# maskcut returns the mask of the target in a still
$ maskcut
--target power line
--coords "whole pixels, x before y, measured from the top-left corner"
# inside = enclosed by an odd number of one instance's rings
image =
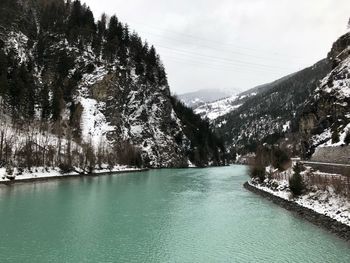
[[[140,22],[133,20],[132,20],[134,23],[140,26],[145,28],[149,28],[155,30],[159,32],[160,31],[164,32],[165,31],[168,33],[179,35],[189,38],[197,40],[199,40],[214,43],[217,45],[220,45],[230,47],[230,48],[235,47],[239,49],[247,50],[256,52],[261,53],[269,53],[270,56],[280,56],[303,60],[304,58],[300,57],[297,57],[284,54],[278,52],[274,52],[272,53],[269,51],[261,49],[257,49],[249,48],[245,46],[241,46],[231,43],[224,43],[222,42],[196,36],[180,32],[178,32],[166,29],[152,25],[148,25],[143,22],[145,21],[140,21]]]
[[[249,72],[236,65],[237,66],[234,65],[218,66],[214,64],[207,64],[206,61],[200,61],[194,60],[191,58],[188,60],[187,58],[186,60],[180,57],[175,57],[167,56],[167,61],[170,61],[183,64],[184,65],[188,65],[193,66],[198,68],[199,67],[207,69],[210,69],[218,71],[222,71],[235,72],[239,71],[240,73],[238,74],[252,75],[254,71],[260,74],[273,73],[278,73],[282,76],[286,75],[286,73],[284,72],[271,71],[267,71],[263,69],[251,69]]]
[[[272,65],[261,64],[249,62],[238,60],[234,60],[225,58],[202,54],[195,52],[174,48],[169,47],[161,45],[162,44],[158,44],[155,46],[165,49],[170,50],[170,51],[184,54],[189,55],[195,56],[203,58],[207,58],[223,62],[224,63],[228,63],[242,66],[246,65],[247,66],[253,66],[265,68],[276,69],[288,70],[292,70],[292,68],[277,67]]]
[[[194,42],[184,42],[198,46],[200,46],[206,48],[211,49],[217,52],[221,52],[226,51],[224,52],[230,53],[236,55],[244,56],[261,59],[267,60],[265,59],[273,60],[277,60],[281,62],[286,62],[291,60],[295,60],[296,58],[287,59],[281,58],[276,58],[278,57],[273,58],[270,56],[269,55],[265,56],[256,55],[234,51],[226,48],[222,48],[218,49],[217,46],[215,47],[208,45],[200,43],[197,40],[194,44]],[[143,33],[152,35],[157,37],[160,38],[168,40],[174,40],[183,43],[184,41],[182,40],[180,40],[176,38],[170,37],[166,35],[157,34],[145,31],[140,30],[140,32],[144,32]]]

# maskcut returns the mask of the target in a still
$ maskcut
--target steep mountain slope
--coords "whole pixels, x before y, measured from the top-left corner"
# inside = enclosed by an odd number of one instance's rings
[[[197,91],[183,94],[177,96],[186,106],[193,108],[195,108],[203,104],[215,101],[229,96],[229,93],[222,91],[218,90],[206,89],[205,89]]]
[[[312,95],[320,80],[323,79],[330,70],[331,66],[328,60],[322,60],[311,67],[288,76],[270,84],[262,86],[262,92],[249,98],[237,109],[223,116],[216,119],[213,124],[217,127],[218,132],[224,137],[226,142],[229,147],[234,147],[242,151],[251,151],[255,150],[257,144],[267,142],[271,144],[275,143],[287,133],[296,132],[298,125],[298,117],[301,113],[305,105],[306,100]]]
[[[125,150],[125,144],[131,144],[140,149],[144,165],[152,167],[186,167],[190,161],[202,166],[212,163],[221,164],[224,150],[217,144],[206,150],[205,162],[196,162],[192,153],[202,146],[195,141],[190,131],[182,122],[181,112],[175,112],[164,67],[153,46],[149,47],[136,33],[130,33],[127,25],[123,24],[113,15],[108,22],[104,15],[96,24],[91,10],[78,1],[68,2],[61,0],[25,0],[21,1],[3,0],[0,4],[0,89],[2,121],[7,120],[23,127],[36,122],[41,129],[45,126],[48,132],[60,137],[71,136],[77,144],[91,143],[96,149],[103,144],[117,152]],[[200,128],[193,125],[193,129]]]
[[[323,79],[313,95],[308,99],[300,119],[299,131],[302,136],[304,153],[306,157],[310,157],[316,147],[337,146],[343,146],[350,143],[350,33],[347,33],[335,42],[327,58],[330,62],[333,68],[327,76]]]

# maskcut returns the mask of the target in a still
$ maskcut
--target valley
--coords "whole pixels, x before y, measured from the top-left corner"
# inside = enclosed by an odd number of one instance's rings
[[[0,214],[0,261],[9,262],[314,262],[349,262],[350,220],[350,20],[346,31],[339,26],[339,21],[350,13],[340,3],[292,1],[269,3],[265,1],[222,1],[215,3],[205,0],[200,3],[159,1],[57,0],[0,0]],[[329,12],[330,5],[338,12]]]

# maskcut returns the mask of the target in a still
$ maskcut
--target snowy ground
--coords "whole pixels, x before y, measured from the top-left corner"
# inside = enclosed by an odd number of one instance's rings
[[[36,167],[31,169],[31,171],[25,170],[24,170],[22,174],[19,175],[17,169],[14,170],[15,180],[16,181],[26,180],[33,179],[53,178],[58,177],[75,176],[79,176],[82,175],[77,172],[66,173],[64,174],[60,173],[60,169],[58,168],[52,168]],[[93,174],[111,173],[138,171],[143,170],[139,168],[130,167],[126,166],[119,165],[121,166],[116,166],[111,169],[104,168],[102,169],[98,169],[94,170]],[[0,168],[0,183],[8,182],[11,180],[6,177],[6,169],[4,168]]]
[[[323,214],[340,222],[349,226],[350,226],[350,201],[344,197],[335,194],[333,189],[329,187],[325,190],[317,190],[311,191],[299,197],[293,198],[291,193],[288,187],[288,182],[285,180],[270,180],[266,179],[264,183],[260,184],[253,180],[249,182],[249,184],[259,189],[270,193],[283,199],[295,202],[300,205],[315,211],[321,214]]]

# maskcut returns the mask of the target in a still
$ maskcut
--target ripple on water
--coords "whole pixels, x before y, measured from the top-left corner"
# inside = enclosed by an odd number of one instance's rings
[[[291,213],[243,189],[242,185],[247,179],[245,166],[228,167],[205,169],[194,169],[158,170],[123,176],[110,176],[80,180],[68,180],[36,184],[20,185],[0,190],[0,258],[10,262],[49,262],[287,262],[350,262],[350,250],[347,244],[324,231],[296,217]]]

